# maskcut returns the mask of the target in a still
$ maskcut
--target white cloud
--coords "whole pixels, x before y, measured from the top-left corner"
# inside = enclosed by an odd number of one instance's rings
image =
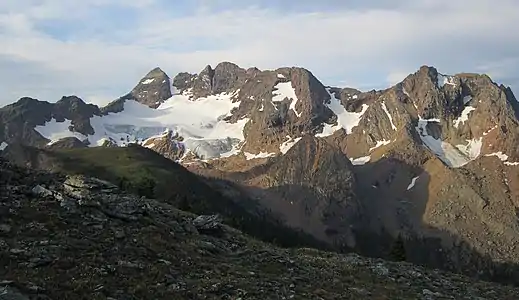
[[[89,99],[110,99],[124,94],[150,69],[159,65],[172,76],[181,71],[197,72],[207,64],[215,64],[224,60],[233,61],[245,67],[275,68],[280,66],[297,65],[307,67],[319,77],[331,81],[324,84],[335,84],[344,80],[351,80],[363,87],[371,84],[379,88],[399,81],[423,64],[434,65],[443,73],[472,72],[485,72],[510,85],[517,86],[519,63],[519,32],[514,30],[519,14],[519,3],[512,0],[486,0],[456,1],[438,0],[398,1],[398,8],[382,7],[374,2],[350,9],[336,1],[336,10],[305,12],[285,11],[268,8],[247,7],[213,11],[214,4],[197,11],[194,15],[174,16],[155,0],[128,1],[118,0],[71,1],[59,0],[26,0],[0,4],[0,65],[8,63],[23,64],[23,68],[0,68],[0,91],[7,91],[8,99],[0,98],[5,102],[11,102],[30,92],[30,96],[57,100],[64,94],[74,93]],[[87,30],[96,23],[95,12],[115,8],[132,9],[137,17],[124,22],[115,22],[116,13],[112,25],[101,30]],[[60,39],[41,26],[42,22],[70,22],[72,33]],[[31,77],[31,82],[11,79]]]

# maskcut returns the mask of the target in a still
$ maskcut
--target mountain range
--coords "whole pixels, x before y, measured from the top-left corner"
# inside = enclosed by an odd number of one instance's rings
[[[168,163],[190,171],[189,176],[198,176],[213,190],[229,198],[231,202],[211,204],[225,214],[226,206],[247,207],[228,212],[229,216],[255,214],[260,211],[338,251],[354,251],[366,256],[387,257],[396,241],[401,239],[409,262],[515,283],[519,268],[519,221],[519,103],[510,88],[497,83],[485,74],[462,73],[447,75],[430,66],[423,66],[399,83],[384,90],[361,91],[354,88],[326,86],[308,70],[298,67],[285,67],[274,70],[244,69],[230,62],[223,62],[214,67],[207,66],[199,74],[181,73],[172,78],[159,68],[153,69],[127,94],[102,107],[86,103],[77,96],[66,96],[54,103],[25,97],[0,109],[0,154],[16,163],[40,169],[70,172],[89,171],[104,179],[119,180],[127,171],[120,165],[136,159],[122,160],[130,149],[149,148],[142,160],[163,155]],[[160,170],[149,176],[160,182],[161,190],[188,188],[160,178],[168,171]],[[109,161],[99,158],[112,150]],[[82,170],[78,169],[71,157],[81,162]]]

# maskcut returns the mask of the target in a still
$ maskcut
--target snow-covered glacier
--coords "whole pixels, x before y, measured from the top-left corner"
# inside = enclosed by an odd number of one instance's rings
[[[38,126],[34,129],[53,143],[64,137],[75,137],[88,142],[91,147],[101,145],[105,140],[110,140],[120,146],[125,146],[130,143],[141,143],[147,139],[161,135],[166,131],[171,130],[177,133],[188,150],[201,158],[207,159],[228,156],[236,152],[239,145],[244,139],[243,130],[249,119],[245,118],[233,123],[225,121],[225,117],[230,115],[232,109],[238,107],[240,103],[233,100],[234,94],[226,93],[191,100],[189,90],[181,94],[177,93],[161,104],[158,108],[154,109],[132,100],[125,100],[123,111],[100,116],[93,116],[90,121],[95,133],[91,135],[85,135],[70,130],[71,121],[58,122],[54,119],[41,126]]]

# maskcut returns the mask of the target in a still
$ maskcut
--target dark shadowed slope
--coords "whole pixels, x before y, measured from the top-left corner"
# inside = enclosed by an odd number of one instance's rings
[[[341,255],[306,249],[286,250],[254,240],[231,228],[214,221],[183,212],[164,202],[142,198],[123,193],[114,185],[82,176],[63,176],[26,170],[0,160],[0,289],[0,299],[61,299],[295,299],[476,299],[518,299],[519,289],[471,280],[461,276],[435,271],[428,271],[411,265],[366,259],[353,255]]]
[[[289,228],[276,218],[272,217],[268,211],[259,206],[246,195],[240,193],[236,186],[228,182],[219,182],[220,190],[227,192],[236,191],[232,198],[208,185],[207,180],[190,172],[180,165],[167,159],[153,151],[139,146],[132,146],[120,148],[106,148],[102,147],[82,149],[73,149],[47,150],[18,145],[11,145],[3,152],[3,156],[14,162],[34,168],[52,171],[59,171],[71,174],[83,174],[96,177],[113,182],[123,189],[140,195],[160,199],[169,204],[197,214],[218,213],[222,215],[226,223],[264,240],[286,246],[313,246],[322,248],[327,246],[309,235]]]

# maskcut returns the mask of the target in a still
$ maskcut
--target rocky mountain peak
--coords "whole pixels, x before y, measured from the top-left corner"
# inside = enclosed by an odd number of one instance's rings
[[[17,101],[12,104],[8,105],[9,106],[15,106],[19,107],[28,106],[41,102],[41,101],[31,97],[22,97]]]
[[[148,106],[152,108],[157,108],[159,105],[172,96],[172,84],[169,77],[163,70],[158,67],[156,67],[146,74],[132,90],[131,92],[122,98],[123,100],[131,99]]]
[[[55,103],[66,103],[68,104],[77,106],[86,104],[83,100],[75,95],[70,95],[72,96],[62,96],[62,98]]]
[[[97,105],[87,104],[80,98],[76,96],[64,96],[55,103],[51,103],[31,98],[25,97],[14,103],[6,106],[0,109],[0,119],[3,123],[3,139],[9,143],[19,143],[42,147],[51,141],[35,129],[50,122],[57,128],[63,128],[71,134],[76,133],[83,135],[93,134],[94,130],[90,123],[90,117],[102,115]],[[71,146],[75,143],[67,143]]]
[[[187,90],[192,87],[192,83],[196,76],[195,74],[191,74],[187,72],[180,72],[174,77],[172,85],[181,92],[183,92]]]
[[[156,67],[154,68],[146,74],[144,78],[151,79],[151,78],[162,79],[167,78],[168,76],[160,67]]]
[[[55,107],[59,110],[63,110],[73,114],[97,115],[100,115],[99,107],[93,104],[88,104],[84,102],[84,100],[76,96],[64,96],[55,103]]]
[[[182,90],[191,89],[192,97],[195,99],[202,97],[206,97],[213,94],[228,93],[238,88],[245,80],[248,76],[247,71],[235,64],[230,62],[220,62],[214,69],[208,64],[198,75],[193,75],[186,73],[180,73],[174,81],[174,86]]]
[[[303,68],[293,67],[285,67],[280,69],[256,72],[254,76],[246,78],[242,85],[240,85],[238,97],[241,101],[239,106],[233,114],[231,119],[232,123],[247,117],[251,119],[245,130],[246,142],[243,150],[253,153],[263,152],[276,153],[282,149],[281,145],[302,136],[306,131],[315,133],[320,130],[323,122],[333,122],[335,116],[325,103],[330,98],[330,94],[321,82],[309,71]],[[245,75],[251,72],[245,71]]]
[[[242,85],[248,76],[247,71],[241,68],[237,65],[233,63],[229,62],[220,62],[215,68],[214,72],[214,76],[212,80],[212,93],[217,93],[229,92],[232,90],[237,88]]]

